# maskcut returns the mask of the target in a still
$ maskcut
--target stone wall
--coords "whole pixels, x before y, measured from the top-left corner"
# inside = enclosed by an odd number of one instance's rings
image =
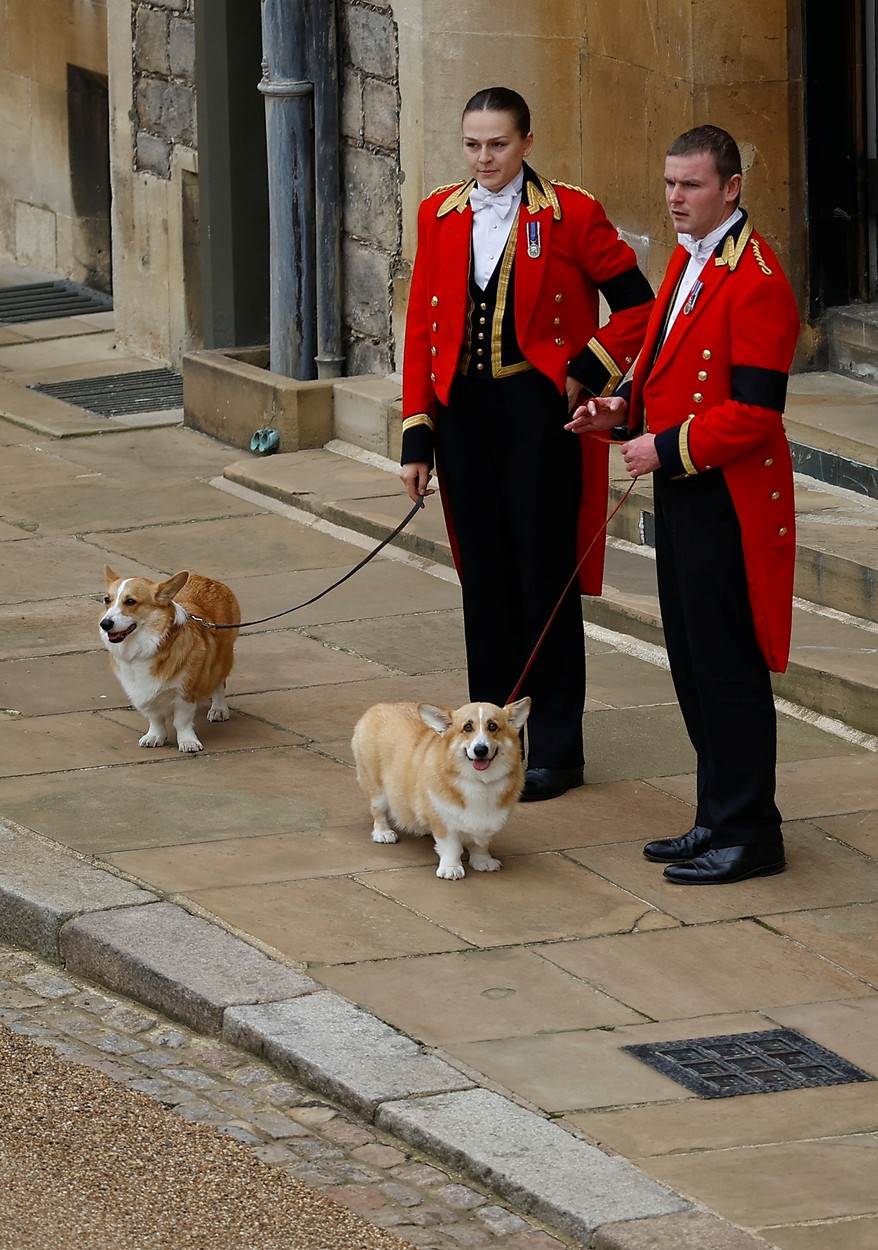
[[[100,91],[107,72],[106,0],[0,0],[0,257],[14,264],[106,288],[110,282],[109,227],[106,210],[99,221],[95,204],[81,201],[72,175],[71,152],[77,137],[70,134],[68,66],[77,67]],[[80,150],[73,159],[95,157],[94,143],[91,152]]]
[[[136,141],[135,146],[136,168],[169,179],[172,149],[177,143],[192,149],[197,148],[194,80],[195,72],[195,30],[193,16],[193,0],[141,0],[132,5]]]
[[[343,71],[342,102],[342,137],[344,319],[348,374],[390,372],[394,367],[394,346],[391,322],[393,283],[399,269],[401,252],[401,224],[399,130],[399,60],[397,30],[390,3],[368,3],[363,0],[341,0],[339,10]]]

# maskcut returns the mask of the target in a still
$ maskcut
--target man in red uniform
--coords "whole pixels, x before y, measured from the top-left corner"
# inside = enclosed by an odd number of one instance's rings
[[[597,532],[606,515],[608,448],[592,438],[572,439],[563,428],[579,395],[611,395],[641,348],[653,296],[633,253],[589,192],[548,180],[525,163],[534,141],[527,104],[517,92],[496,86],[478,93],[466,104],[461,125],[464,156],[472,177],[432,193],[419,207],[418,242],[407,313],[403,377],[402,478],[413,500],[425,496],[435,451],[444,510],[462,589],[470,698],[504,704],[589,539]],[[581,602],[574,586],[567,596],[521,693],[532,696],[524,800],[550,799],[583,782],[582,721],[585,679]],[[596,543],[582,571],[582,593],[601,593],[604,543]],[[612,314],[602,327],[598,318],[601,293]]]
[[[679,240],[660,290],[632,382],[614,397],[592,400],[577,411],[568,427],[578,432],[620,427],[627,470],[635,476],[653,472],[658,589],[671,671],[687,730],[697,753],[697,810],[694,827],[682,836],[648,843],[646,858],[666,865],[664,877],[679,884],[719,884],[779,872],[785,867],[780,814],[775,804],[776,722],[769,670],[784,671],[789,655],[795,544],[794,490],[790,455],[782,421],[788,374],[798,337],[799,319],[795,297],[774,253],[738,205],[742,180],[739,150],[732,137],[715,126],[700,126],[677,139],[668,151],[665,170],[667,202]]]

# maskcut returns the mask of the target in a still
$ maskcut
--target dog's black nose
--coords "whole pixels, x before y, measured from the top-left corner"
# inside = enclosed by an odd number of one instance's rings
[[[473,753],[477,758],[482,759],[486,757],[489,753],[489,746],[483,743],[478,743],[473,749]]]
[[[113,618],[108,616],[104,618],[100,621],[100,628],[109,633],[113,627]]]

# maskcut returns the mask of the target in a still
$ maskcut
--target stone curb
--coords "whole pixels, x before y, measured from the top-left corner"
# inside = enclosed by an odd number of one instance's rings
[[[599,1229],[591,1244],[593,1250],[769,1250],[769,1243],[707,1212],[692,1210],[685,1213],[607,1225]]]
[[[28,831],[9,822],[0,821],[0,938],[31,950],[55,962],[59,961],[59,934],[64,923],[81,913],[157,902],[157,896],[113,874],[65,852],[54,850]]]
[[[499,1094],[485,1089],[472,1090],[381,1105],[376,1123],[415,1146],[438,1155],[526,1212],[572,1235],[588,1239],[600,1225],[621,1221],[634,1221],[686,1211],[688,1204],[620,1157],[612,1157]]]
[[[686,1241],[644,1241],[641,1234],[692,1206],[623,1159],[612,1157],[503,1095],[477,1087],[458,1070],[384,1022],[221,928],[67,851],[50,846],[30,831],[0,820],[0,938],[32,951],[207,1033],[214,1033],[287,1071],[493,1189],[526,1212],[607,1250],[686,1250]],[[698,1250],[756,1250],[757,1243],[715,1240],[698,1244]],[[596,1244],[588,1240],[601,1225],[612,1226]],[[625,1240],[629,1228],[641,1240]]]
[[[471,1089],[474,1084],[464,1075],[376,1017],[331,992],[325,991],[303,999],[227,1010],[224,1018],[223,1039],[252,1051],[371,1119],[380,1103],[445,1091]]]
[[[290,999],[322,988],[308,977],[289,969],[225,930],[170,903],[157,902],[144,906],[92,913],[67,923],[60,933],[60,951],[65,965],[72,971],[128,995],[204,1033],[216,1035],[222,1031],[224,1011],[231,1006]]]

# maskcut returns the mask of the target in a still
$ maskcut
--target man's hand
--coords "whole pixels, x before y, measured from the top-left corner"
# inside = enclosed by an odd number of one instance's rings
[[[627,412],[627,402],[623,397],[612,396],[605,398],[599,397],[591,398],[574,412],[571,420],[563,427],[568,431],[576,433],[593,433],[603,431],[624,423]]]
[[[621,444],[621,451],[627,470],[632,477],[639,477],[660,468],[660,461],[655,449],[655,436],[651,434],[645,434],[632,440]]]
[[[583,384],[573,377],[568,375],[566,379],[567,411],[571,413],[577,405],[583,389]]]
[[[436,492],[428,487],[432,474],[429,464],[418,462],[406,464],[402,467],[399,475],[411,500],[416,503]]]

